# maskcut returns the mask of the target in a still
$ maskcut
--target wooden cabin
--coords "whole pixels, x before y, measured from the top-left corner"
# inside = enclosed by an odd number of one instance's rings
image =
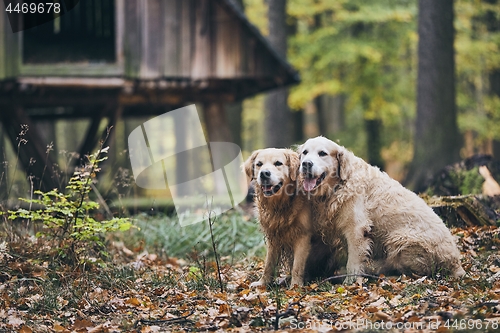
[[[137,116],[154,116],[190,103],[202,103],[204,107],[210,140],[215,141],[226,125],[224,117],[224,105],[271,89],[296,83],[300,80],[296,71],[274,51],[267,41],[230,0],[80,0],[73,9],[49,22],[27,29],[27,20],[20,19],[16,24],[20,32],[14,33],[5,11],[0,16],[0,117],[4,130],[12,144],[16,147],[19,130],[23,123],[31,127],[27,134],[28,143],[20,153],[20,162],[36,177],[42,177],[45,187],[57,187],[50,172],[43,172],[45,163],[30,163],[30,159],[45,161],[46,143],[32,122],[68,118],[88,118],[92,119],[79,150],[82,155],[94,148],[100,136],[97,129],[104,118],[112,126],[119,118]],[[46,170],[52,170],[54,162],[49,159]]]

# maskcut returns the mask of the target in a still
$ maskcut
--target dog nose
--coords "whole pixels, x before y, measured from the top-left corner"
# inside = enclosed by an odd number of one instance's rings
[[[307,170],[311,169],[313,165],[313,162],[309,160],[302,162],[302,167]]]
[[[260,178],[263,179],[269,179],[271,175],[271,172],[268,170],[262,170],[260,173]]]

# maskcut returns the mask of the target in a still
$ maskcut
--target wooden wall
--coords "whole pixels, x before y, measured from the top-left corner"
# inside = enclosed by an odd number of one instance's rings
[[[233,9],[227,0],[115,0],[115,23],[116,63],[106,63],[87,61],[82,62],[48,63],[22,63],[22,33],[12,33],[5,13],[0,14],[0,80],[13,77],[36,78],[66,77],[77,79],[81,77],[103,78],[107,77],[145,80],[144,89],[157,88],[165,88],[182,90],[188,86],[193,90],[185,91],[190,95],[204,89],[229,94],[242,98],[278,86],[298,82],[298,77],[290,66],[280,59],[254,27],[249,24],[239,13]],[[72,81],[76,87],[80,81]]]
[[[199,79],[206,78],[222,78],[226,79],[271,76],[278,66],[277,62],[257,39],[230,10],[219,1],[209,0],[127,0],[125,4],[125,17],[124,52],[126,59],[126,74],[133,77],[150,78],[166,77]]]

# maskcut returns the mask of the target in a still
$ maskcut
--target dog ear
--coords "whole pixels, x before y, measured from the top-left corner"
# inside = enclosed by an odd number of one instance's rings
[[[288,159],[289,173],[289,175],[292,181],[296,181],[299,171],[300,163],[300,159],[299,157],[300,155],[293,151],[289,151],[287,155]]]
[[[343,181],[347,180],[348,176],[349,178],[350,171],[348,159],[349,159],[349,153],[343,149],[342,149],[337,152],[338,168],[337,173],[339,178]]]
[[[256,158],[258,154],[261,150],[255,150],[248,159],[244,162],[243,167],[245,171],[247,176],[250,180],[250,181],[254,179],[254,163]]]

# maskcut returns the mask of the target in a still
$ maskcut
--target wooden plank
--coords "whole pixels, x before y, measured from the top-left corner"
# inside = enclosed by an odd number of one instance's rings
[[[124,0],[115,0],[115,33],[116,61],[117,65],[121,68],[123,74],[124,58],[124,51],[123,47],[125,31],[125,9]]]
[[[182,16],[182,4],[177,0],[169,0],[163,2],[162,12],[164,19],[163,50],[163,57],[162,61],[163,69],[163,75],[169,77],[178,77],[182,75],[181,61],[182,47],[181,43],[185,43],[189,45],[191,40],[190,36],[185,40],[181,40],[181,34],[180,23]],[[185,62],[189,65],[190,59]]]
[[[21,46],[22,38],[21,40],[22,33],[13,33],[9,22],[5,12],[1,15],[4,15],[4,26],[3,24],[4,32],[4,73],[4,77],[10,78],[18,75],[21,62],[22,61]]]
[[[142,56],[141,52],[142,38],[141,30],[142,26],[142,8],[139,3],[139,0],[127,0],[125,3],[125,26],[124,43],[123,47],[125,56],[124,63],[124,72],[127,77],[135,78],[139,77],[140,73],[141,58]]]
[[[160,53],[163,48],[163,21],[160,1],[165,1],[163,0],[149,0],[147,1],[141,1],[142,12],[144,16],[142,20],[142,51],[141,76],[143,78],[151,79],[160,77],[162,71],[160,59],[161,55]]]
[[[198,5],[198,0],[178,0],[178,5],[181,9],[181,18],[179,23],[180,33],[180,40],[178,46],[180,50],[180,56],[179,60],[180,64],[180,77],[191,77],[194,59],[195,47],[195,40],[196,16],[195,6]]]
[[[197,0],[197,4],[195,8],[195,34],[194,38],[195,42],[195,50],[191,75],[194,80],[197,80],[210,77],[213,62],[211,48],[211,29],[212,27],[210,23],[211,13],[211,2],[208,0]]]
[[[7,14],[4,10],[0,15],[0,80],[4,78],[6,76],[5,63],[6,60],[5,55],[6,50],[5,43],[5,35],[8,28],[4,25],[9,23],[6,22],[7,18]]]
[[[223,8],[219,3],[214,3],[214,16],[212,22],[214,26],[214,40],[215,54],[214,59],[216,59],[215,66],[215,76],[221,78],[233,78],[241,76],[241,55],[240,46],[241,23],[233,16],[229,15],[227,8]]]
[[[71,87],[88,88],[121,88],[128,85],[131,85],[131,83],[121,78],[89,78],[67,77],[25,77],[17,79],[20,84],[34,85],[37,86],[43,86],[62,87],[67,88]]]
[[[78,63],[67,64],[63,63],[59,63],[55,64],[22,64],[20,70],[20,76],[63,76],[78,77],[93,76],[91,77],[100,76],[120,76],[124,74],[123,65],[114,63],[100,64]]]

